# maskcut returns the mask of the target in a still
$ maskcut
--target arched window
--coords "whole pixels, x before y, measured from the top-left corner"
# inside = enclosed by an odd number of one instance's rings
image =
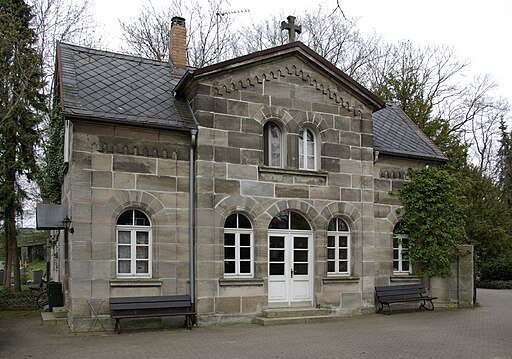
[[[316,170],[316,144],[315,137],[314,133],[310,130],[301,128],[299,132],[299,168],[301,169]]]
[[[264,160],[266,165],[273,167],[283,167],[283,142],[281,129],[273,122],[267,122],[264,127]]]
[[[151,256],[151,225],[147,216],[139,210],[131,209],[122,213],[117,221],[116,234],[116,265],[117,269],[116,272],[118,277],[151,277],[152,273]]]
[[[393,274],[411,274],[411,265],[408,256],[409,242],[409,238],[408,234],[399,233],[399,225],[397,225],[394,230],[393,237]]]
[[[339,218],[332,218],[328,224],[327,241],[327,272],[331,275],[350,275],[350,242],[351,244],[349,227],[343,219]]]
[[[240,213],[234,213],[226,219],[224,227],[224,273],[225,277],[253,277],[253,264],[252,227],[251,223],[247,217]]]

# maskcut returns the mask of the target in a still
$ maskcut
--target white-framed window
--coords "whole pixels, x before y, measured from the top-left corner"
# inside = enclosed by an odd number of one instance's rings
[[[264,127],[264,155],[265,165],[273,167],[284,167],[283,158],[283,138],[281,130],[278,125],[272,122],[267,122]]]
[[[411,274],[411,265],[407,254],[409,247],[409,236],[406,234],[400,234],[394,233],[393,238],[393,274]]]
[[[117,220],[116,233],[116,271],[117,277],[125,277],[148,278],[152,277],[152,267],[151,258],[152,254],[151,235],[151,225],[149,219],[141,210],[131,209],[122,213]]]
[[[328,275],[350,275],[350,267],[351,269],[350,261],[351,253],[350,242],[351,244],[350,235],[350,231],[346,222],[340,218],[332,218],[328,224],[327,241],[327,271]]]
[[[246,216],[240,213],[233,213],[226,219],[224,227],[224,277],[253,277],[253,234],[251,222]]]
[[[314,133],[310,129],[302,128],[299,131],[299,169],[315,170],[317,168],[316,163],[316,141]]]

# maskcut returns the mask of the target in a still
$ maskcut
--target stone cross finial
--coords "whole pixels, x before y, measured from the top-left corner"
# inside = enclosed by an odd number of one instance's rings
[[[295,16],[288,16],[287,18],[288,22],[282,21],[281,26],[281,30],[288,30],[289,34],[289,41],[290,43],[296,41],[295,38],[295,33],[300,34],[301,32],[301,26],[295,24]]]

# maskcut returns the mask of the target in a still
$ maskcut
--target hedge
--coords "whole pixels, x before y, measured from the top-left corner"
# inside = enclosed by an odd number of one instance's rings
[[[23,291],[20,293],[14,293],[4,288],[0,288],[0,310],[37,310],[38,308],[36,301],[37,296],[39,292],[28,290]]]

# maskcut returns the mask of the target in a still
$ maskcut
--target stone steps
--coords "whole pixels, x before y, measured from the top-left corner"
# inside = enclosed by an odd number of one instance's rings
[[[330,315],[328,309],[320,309],[312,307],[303,307],[299,308],[271,308],[263,310],[262,314],[254,318],[254,323],[260,325],[267,326],[274,325],[297,324],[302,324],[323,322],[335,320],[339,320],[339,317],[334,315]]]
[[[66,325],[68,324],[67,315],[67,308],[63,307],[54,307],[52,312],[41,312],[41,314],[43,325]]]

